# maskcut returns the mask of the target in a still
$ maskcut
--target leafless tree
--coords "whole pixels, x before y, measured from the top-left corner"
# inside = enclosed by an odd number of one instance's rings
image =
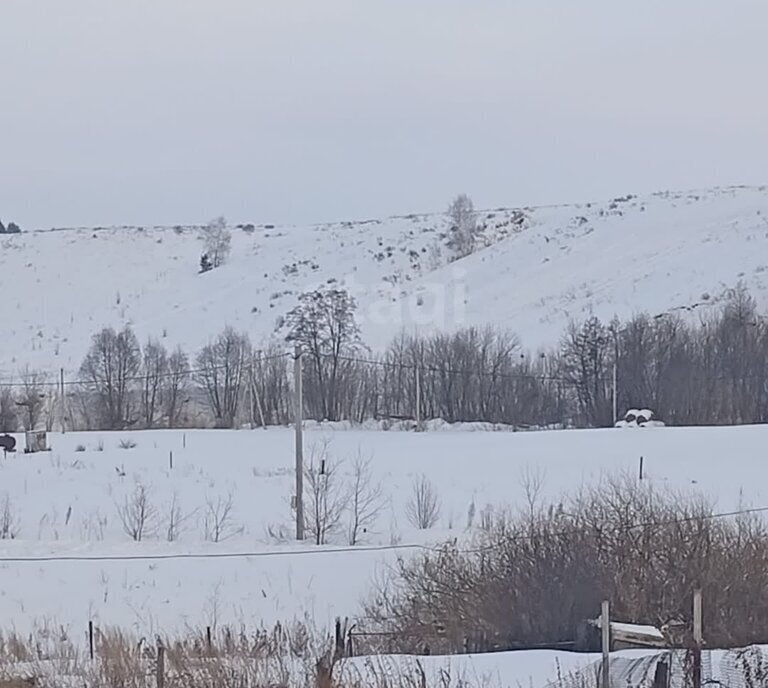
[[[305,468],[304,486],[305,490],[305,530],[313,536],[317,545],[327,544],[329,538],[337,533],[342,526],[342,521],[349,496],[348,490],[343,482],[340,469],[341,464],[329,455],[328,442],[313,445],[309,463]]]
[[[196,510],[189,512],[184,511],[179,501],[178,494],[174,492],[170,503],[167,508],[167,516],[165,521],[166,539],[169,542],[176,542],[189,528],[189,521],[197,514]]]
[[[356,545],[363,534],[367,533],[375,524],[385,504],[381,484],[374,481],[371,469],[372,460],[358,453],[352,465],[352,475],[349,493],[349,512],[348,541],[350,545]]]
[[[133,541],[140,542],[146,537],[151,537],[155,535],[158,527],[158,512],[151,500],[151,490],[141,482],[137,482],[132,493],[124,498],[123,503],[117,505],[117,512],[124,531]]]
[[[233,427],[236,419],[243,389],[248,382],[247,367],[250,361],[250,342],[247,335],[238,333],[233,329],[228,327],[215,341],[202,349],[196,360],[198,370],[196,374],[198,382],[205,395],[218,427]]]
[[[201,236],[204,246],[204,251],[207,255],[214,269],[224,264],[228,258],[231,248],[231,232],[227,227],[226,219],[221,216],[211,221],[201,230]]]
[[[34,371],[27,366],[20,374],[21,384],[19,393],[16,399],[16,405],[23,408],[22,416],[24,420],[24,426],[26,430],[35,430],[42,419],[46,404],[46,397],[45,374],[39,371]]]
[[[14,400],[12,390],[8,387],[0,388],[0,432],[15,432],[18,427],[17,407]]]
[[[149,339],[145,345],[142,353],[141,406],[142,420],[145,428],[154,428],[164,401],[162,397],[165,385],[165,381],[169,371],[168,364],[168,357],[165,347],[157,340]]]
[[[345,289],[319,289],[299,295],[299,304],[288,313],[282,325],[288,341],[298,344],[308,357],[310,366],[305,375],[305,395],[307,402],[311,405],[313,390],[317,396],[317,404],[323,419],[338,420],[340,416],[340,383],[349,367],[349,358],[363,348],[359,327],[355,319],[356,301]]]
[[[606,326],[593,316],[579,326],[572,323],[563,341],[561,350],[563,371],[565,378],[575,389],[581,410],[587,424],[595,426],[608,426],[612,424],[611,398],[611,370],[614,357],[614,347],[611,334]]]
[[[448,244],[456,259],[468,256],[475,250],[476,242],[480,231],[473,202],[467,194],[459,194],[452,202],[448,210],[448,216],[450,224]]]
[[[291,360],[284,355],[284,347],[277,343],[273,342],[263,351],[256,352],[253,356],[251,367],[252,375],[252,394],[261,402],[261,408],[266,424],[271,425],[287,423],[292,416],[293,409],[292,404],[293,398],[290,385],[290,370]],[[259,424],[261,420],[257,404],[254,403],[252,422]]]
[[[420,530],[428,530],[435,526],[440,516],[440,501],[434,486],[426,476],[422,475],[413,483],[411,495],[406,504],[406,513],[409,523]]]
[[[184,405],[188,398],[189,390],[190,368],[188,357],[179,346],[168,358],[167,373],[163,380],[162,389],[162,397],[165,417],[170,428],[178,427],[183,411]]]
[[[233,493],[230,492],[225,496],[218,495],[215,500],[211,498],[207,499],[206,503],[204,524],[205,530],[205,539],[217,543],[228,539],[239,533],[243,530],[242,526],[238,526],[233,519],[233,504],[234,500]]]
[[[0,499],[0,540],[16,539],[20,532],[20,523],[18,515],[8,493],[4,493]]]
[[[132,395],[141,365],[140,347],[137,339],[131,328],[127,326],[119,333],[111,328],[105,328],[93,337],[91,346],[81,367],[80,372],[88,390],[96,397],[101,425],[105,429],[122,429],[134,422]]]

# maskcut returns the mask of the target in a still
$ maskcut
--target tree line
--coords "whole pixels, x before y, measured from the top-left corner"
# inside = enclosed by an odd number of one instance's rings
[[[16,234],[21,233],[21,229],[17,223],[13,222],[9,222],[6,227],[0,219],[0,234]]]
[[[649,407],[668,424],[736,424],[768,421],[768,318],[758,312],[754,299],[742,288],[735,289],[719,309],[696,321],[675,314],[656,317],[640,314],[627,321],[602,322],[595,316],[569,325],[558,346],[535,352],[526,351],[515,334],[498,329],[468,327],[454,332],[398,336],[381,353],[373,354],[363,342],[355,316],[356,302],[345,290],[328,288],[302,294],[296,307],[279,322],[275,337],[258,349],[246,334],[228,327],[192,357],[180,348],[169,351],[159,339],[149,339],[142,346],[130,326],[118,331],[107,327],[94,335],[76,381],[65,381],[63,405],[60,385],[37,372],[26,369],[15,384],[0,387],[0,431],[52,424],[63,408],[66,427],[74,429],[110,429],[176,427],[235,427],[243,424],[272,425],[291,423],[294,408],[293,345],[302,351],[304,418],[317,420],[362,422],[370,419],[420,421],[439,418],[449,422],[487,422],[521,427],[605,427],[613,424],[614,367],[619,415],[629,408]]]

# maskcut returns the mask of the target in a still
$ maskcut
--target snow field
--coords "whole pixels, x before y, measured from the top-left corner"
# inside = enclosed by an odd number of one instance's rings
[[[354,616],[384,567],[416,550],[407,547],[469,537],[469,510],[473,503],[477,514],[489,505],[515,508],[524,504],[526,475],[540,481],[544,498],[552,498],[597,482],[607,474],[637,475],[640,455],[644,457],[645,478],[660,488],[703,493],[713,499],[721,510],[768,505],[763,454],[768,428],[762,427],[558,431],[522,433],[451,430],[420,433],[340,430],[314,426],[305,432],[306,460],[310,463],[313,445],[326,444],[330,455],[344,461],[340,470],[348,476],[350,462],[358,453],[370,457],[374,479],[383,486],[384,504],[376,523],[358,547],[348,548],[343,530],[325,548],[274,540],[281,528],[289,539],[293,527],[289,500],[293,490],[293,433],[288,429],[222,431],[147,431],[131,433],[75,433],[51,436],[52,452],[30,455],[19,453],[0,460],[0,504],[7,495],[18,532],[16,539],[0,541],[0,614],[7,626],[26,632],[33,627],[55,624],[78,630],[90,618],[102,625],[123,625],[142,633],[160,629],[171,631],[218,624],[258,626],[304,618],[315,627],[327,629],[335,616]],[[133,542],[124,532],[116,511],[138,482],[146,486],[158,514],[158,528],[141,542]],[[406,506],[415,479],[426,474],[440,499],[440,516],[434,529],[419,532],[406,519]],[[206,505],[231,494],[233,509],[228,537],[217,543],[205,540]],[[178,540],[170,544],[164,540],[163,519],[175,494],[189,521]],[[61,557],[83,557],[95,560],[55,561]],[[127,438],[137,445],[131,449],[119,448]],[[17,561],[9,559],[42,558],[55,560]]]

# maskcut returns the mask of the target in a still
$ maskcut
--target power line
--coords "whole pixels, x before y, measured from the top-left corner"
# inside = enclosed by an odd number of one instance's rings
[[[171,371],[155,374],[138,375],[121,378],[121,382],[141,382],[152,379],[166,379],[176,377],[199,375],[205,373],[215,372],[234,369],[239,367],[228,363],[219,365],[185,369],[181,371]],[[52,381],[45,379],[26,382],[22,380],[18,382],[0,382],[0,388],[15,388],[28,386],[32,388],[44,387],[53,388],[61,388],[61,381]],[[286,353],[259,357],[254,363],[244,363],[240,368],[247,371],[253,371],[258,363],[287,358],[292,354]],[[100,380],[88,380],[78,379],[70,380],[64,379],[64,387],[101,384]],[[59,374],[49,373],[36,373],[47,378],[60,376]]]
[[[181,553],[146,554],[132,555],[93,555],[5,556],[0,557],[0,563],[93,562],[145,561],[219,559],[241,559],[300,556],[330,554],[403,551],[423,551],[433,553],[442,553],[451,540],[441,545],[407,544],[307,548],[290,550],[268,551]],[[703,521],[710,521],[768,512],[768,506],[724,512],[694,515],[659,521],[651,521],[628,525],[618,529],[618,532],[627,532],[640,529],[650,529]],[[532,541],[540,536],[520,533],[520,535],[507,536],[498,544],[456,550],[457,555],[479,554],[503,547],[506,542]],[[551,534],[563,536],[592,532],[591,527],[575,527],[556,531]]]

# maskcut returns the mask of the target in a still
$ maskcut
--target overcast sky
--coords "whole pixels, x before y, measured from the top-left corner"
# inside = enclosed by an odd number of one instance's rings
[[[466,191],[483,207],[591,200],[625,193],[743,183],[768,183],[768,4],[763,0],[646,0],[634,3],[611,0],[0,0],[0,217],[28,228],[77,225],[198,223],[223,213],[231,222],[311,222],[443,209],[457,192]]]

